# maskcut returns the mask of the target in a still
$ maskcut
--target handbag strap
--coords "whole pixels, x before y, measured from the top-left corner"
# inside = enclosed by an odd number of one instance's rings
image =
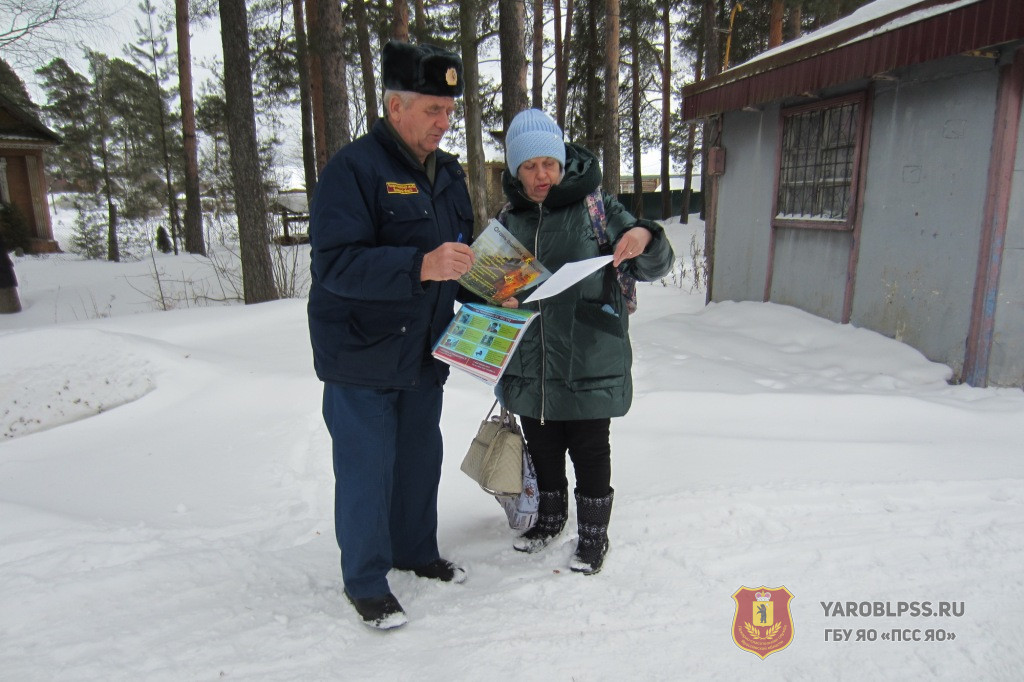
[[[499,414],[501,423],[508,425],[513,430],[518,433],[520,432],[520,428],[514,413],[501,405]],[[499,401],[495,399],[486,416],[485,421],[490,419],[494,412],[495,408],[499,405]]]
[[[520,428],[514,413],[503,406],[500,407],[500,421],[514,432],[521,433]],[[499,403],[496,399],[495,404]],[[492,411],[494,407],[492,404]]]

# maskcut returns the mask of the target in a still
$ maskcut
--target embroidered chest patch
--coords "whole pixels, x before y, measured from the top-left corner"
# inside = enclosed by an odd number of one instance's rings
[[[392,194],[415,194],[419,193],[418,186],[414,183],[407,183],[387,182],[386,185],[387,193]]]

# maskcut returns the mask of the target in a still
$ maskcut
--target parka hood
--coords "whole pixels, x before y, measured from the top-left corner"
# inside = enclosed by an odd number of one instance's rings
[[[584,147],[574,143],[566,143],[566,161],[563,177],[559,183],[551,188],[543,203],[546,208],[553,209],[573,204],[582,200],[601,184],[602,174],[599,162],[595,154]],[[503,191],[514,209],[531,208],[537,203],[526,197],[521,180],[512,176],[506,168],[502,175]]]

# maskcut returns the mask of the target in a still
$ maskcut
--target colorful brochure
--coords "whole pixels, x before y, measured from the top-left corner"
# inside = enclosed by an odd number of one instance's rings
[[[435,344],[432,351],[434,357],[491,385],[496,384],[507,367],[510,358],[521,340],[526,329],[537,313],[529,310],[497,307],[474,303],[467,303],[462,305],[450,324]]]
[[[499,303],[514,295],[523,288],[539,284],[551,276],[550,272],[509,232],[496,219],[492,219],[480,235],[476,237],[471,248],[475,254],[474,266],[458,280],[461,285],[491,303]]]

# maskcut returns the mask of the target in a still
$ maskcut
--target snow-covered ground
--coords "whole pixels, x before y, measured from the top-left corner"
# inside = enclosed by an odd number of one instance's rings
[[[575,513],[562,540],[537,556],[516,553],[500,507],[459,471],[460,458],[491,401],[489,387],[461,374],[449,380],[443,419],[447,455],[439,498],[442,554],[465,565],[471,575],[464,585],[439,584],[395,571],[390,584],[411,618],[406,628],[383,634],[364,628],[342,596],[333,526],[330,442],[320,416],[320,385],[312,371],[302,299],[251,306],[200,306],[183,295],[171,312],[155,311],[153,262],[119,264],[28,257],[15,259],[25,312],[0,318],[0,680],[422,680],[1019,679],[1024,657],[1019,617],[1024,559],[1024,392],[947,385],[949,370],[892,339],[769,303],[703,304],[703,295],[672,282],[642,287],[633,326],[636,395],[631,414],[613,423],[613,482],[616,492],[607,565],[597,577],[566,571],[575,541]],[[734,591],[763,586],[789,589],[795,637],[790,646],[762,660],[733,643]],[[940,617],[834,615],[821,602],[884,604],[945,601],[964,614]],[[156,258],[165,284],[215,282],[207,262],[183,255]],[[669,225],[678,256],[685,256],[699,225]],[[940,629],[945,641],[923,641]]]

